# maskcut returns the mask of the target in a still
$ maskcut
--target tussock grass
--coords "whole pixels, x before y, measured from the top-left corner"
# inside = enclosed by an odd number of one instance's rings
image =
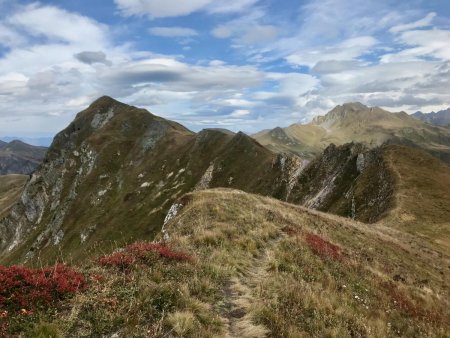
[[[152,253],[130,265],[127,271],[110,266],[101,266],[95,260],[85,266],[85,272],[90,281],[90,287],[83,293],[61,303],[57,310],[40,313],[41,320],[52,325],[65,337],[99,336],[142,337],[445,337],[449,331],[449,278],[446,267],[448,256],[445,252],[423,250],[420,240],[402,232],[376,225],[371,226],[259,196],[244,193],[235,190],[214,189],[189,194],[183,200],[184,208],[165,227],[169,236],[168,242],[162,244],[174,251],[187,253],[192,260],[171,260]]]

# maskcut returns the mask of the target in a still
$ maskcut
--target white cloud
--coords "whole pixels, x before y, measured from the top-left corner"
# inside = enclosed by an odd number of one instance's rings
[[[250,114],[250,111],[245,109],[236,109],[238,110],[234,110],[230,115],[232,117],[241,117],[246,116]]]
[[[198,33],[194,30],[190,28],[182,27],[153,27],[149,29],[150,34],[157,36],[166,37],[192,37],[198,35]]]
[[[444,60],[450,60],[450,30],[436,29],[429,30],[416,30],[403,32],[400,36],[400,41],[407,45],[416,47],[403,50],[399,55],[424,56],[429,56],[433,58]]]
[[[264,23],[264,13],[261,9],[255,8],[253,10],[238,18],[217,26],[210,32],[214,37],[222,39],[232,38],[234,43],[234,47],[248,49],[250,44],[251,45],[265,44],[276,39],[280,31],[280,28],[274,25]]]
[[[405,24],[396,25],[389,29],[390,32],[395,33],[414,29],[424,27],[430,26],[433,20],[436,16],[436,13],[432,12],[428,14],[427,15],[427,16],[417,21],[411,23]]]
[[[208,9],[210,13],[224,13],[241,12],[247,9],[257,3],[260,0],[239,0],[229,1],[215,0],[217,1],[212,1],[212,2]]]
[[[3,24],[0,24],[0,45],[2,45],[8,47],[12,47],[17,46],[22,44],[25,40],[21,35],[17,33],[12,29]]]
[[[237,0],[228,3],[221,0],[191,0],[187,1],[171,0],[114,0],[122,14],[126,16],[147,16],[151,18],[161,18],[183,16],[191,14],[195,12],[202,11],[213,13],[226,13],[242,11],[256,3],[259,0]]]
[[[301,49],[294,53],[286,57],[286,60],[293,65],[305,65],[313,68],[318,62],[325,61],[350,61],[356,59],[367,52],[379,42],[376,39],[370,36],[360,36],[362,37],[351,38],[344,41],[333,46],[323,46]]]
[[[139,16],[146,15],[152,18],[174,17],[187,15],[203,9],[210,4],[211,0],[191,0],[187,1],[171,0],[114,0],[123,15],[128,16],[138,15]]]
[[[50,6],[44,6],[37,4],[33,4],[25,7],[7,20],[8,24],[14,27],[18,27],[33,36],[44,36],[56,42],[73,43],[80,45],[85,45],[91,47],[97,43],[101,43],[105,41],[105,27],[89,18],[63,10],[59,8]]]

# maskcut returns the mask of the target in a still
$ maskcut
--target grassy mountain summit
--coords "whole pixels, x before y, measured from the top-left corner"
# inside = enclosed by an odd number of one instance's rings
[[[375,147],[387,143],[403,144],[414,147],[419,147],[446,161],[450,161],[450,133],[448,128],[429,125],[410,116],[403,112],[391,113],[377,107],[369,107],[357,102],[344,104],[334,108],[324,116],[318,116],[311,122],[307,124],[294,124],[286,128],[277,128],[255,134],[255,139],[272,150],[281,152],[286,151],[298,154],[306,158],[313,158],[330,144],[341,145],[350,142],[358,142],[370,147]]]
[[[0,140],[0,175],[13,174],[29,174],[35,170],[42,161],[45,155],[47,148],[30,145],[18,140],[14,140],[8,143]]]

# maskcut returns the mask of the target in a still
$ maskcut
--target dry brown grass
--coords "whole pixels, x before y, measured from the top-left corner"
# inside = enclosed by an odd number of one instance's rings
[[[389,216],[383,223],[392,226],[402,229],[419,236],[443,247],[450,254],[450,165],[440,161],[418,149],[396,146],[385,147],[385,157],[390,168],[396,177],[395,191],[396,201],[396,206]]]
[[[92,281],[90,289],[62,305],[58,312],[41,313],[40,318],[66,336],[109,336],[116,334],[121,337],[424,337],[445,337],[449,330],[449,278],[447,266],[448,255],[444,252],[422,247],[420,239],[400,231],[379,225],[371,226],[259,196],[244,193],[236,190],[214,189],[189,194],[183,199],[184,207],[165,227],[170,238],[167,244],[174,250],[185,251],[194,257],[192,262],[167,261],[151,255],[145,263],[135,265],[126,273],[114,268],[100,267],[94,263],[87,266],[86,271]],[[331,254],[330,248],[339,248],[339,260]],[[326,250],[318,251],[312,245],[325,245]],[[312,233],[315,241],[306,240]]]
[[[0,175],[0,218],[4,216],[11,207],[17,202],[25,184],[29,176],[23,175]]]

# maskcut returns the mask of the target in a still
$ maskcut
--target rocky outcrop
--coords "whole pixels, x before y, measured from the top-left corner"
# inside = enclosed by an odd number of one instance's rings
[[[385,213],[394,206],[394,174],[388,168],[383,157],[384,147],[369,149],[360,144],[350,143],[339,147],[332,144],[325,150],[323,154],[311,162],[301,173],[292,190],[289,200],[291,202],[302,204],[308,207],[333,213],[371,223],[381,219]]]

